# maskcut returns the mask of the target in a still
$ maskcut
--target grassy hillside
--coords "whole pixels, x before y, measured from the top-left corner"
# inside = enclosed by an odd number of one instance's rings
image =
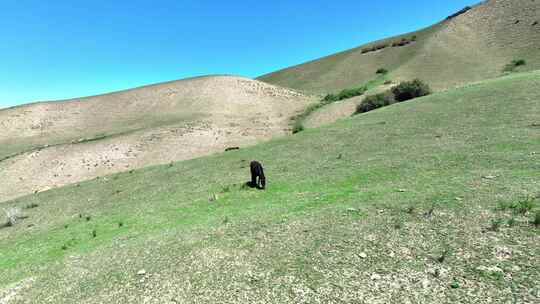
[[[19,206],[26,218],[14,226],[0,229],[0,301],[12,303],[314,303],[418,303],[534,303],[540,296],[540,230],[531,224],[532,214],[538,210],[540,149],[540,91],[531,89],[540,86],[540,71],[509,76],[387,107],[330,125],[234,152],[118,174],[25,197],[3,204],[3,208]],[[248,163],[257,158],[265,165],[269,186],[267,191],[244,189],[240,185],[248,179]],[[217,194],[217,201],[208,200]]]
[[[0,181],[0,202],[19,196],[108,174],[153,165],[188,159],[221,151],[228,147],[249,145],[280,135],[289,133],[289,117],[301,110],[310,102],[311,98],[291,90],[240,77],[228,76],[208,76],[165,83],[109,94],[65,101],[37,103],[0,110]]]
[[[428,82],[435,90],[440,90],[498,76],[502,73],[504,66],[514,59],[526,59],[527,65],[521,70],[532,70],[540,68],[540,5],[540,1],[523,1],[489,0],[474,7],[465,13],[417,32],[389,38],[343,52],[262,76],[258,80],[278,85],[321,94],[337,91],[363,83],[375,77],[377,69],[384,68],[390,71],[390,76],[396,81],[418,78]],[[403,46],[391,47],[403,39],[410,40],[414,37],[414,41]],[[374,47],[387,45],[385,48],[371,52],[365,51]]]

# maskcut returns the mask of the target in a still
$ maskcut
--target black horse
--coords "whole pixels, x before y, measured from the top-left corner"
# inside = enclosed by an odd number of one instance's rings
[[[264,171],[262,165],[257,161],[252,161],[250,164],[251,177],[251,181],[250,185],[251,187],[255,187],[259,189],[265,189],[266,184],[265,179]]]

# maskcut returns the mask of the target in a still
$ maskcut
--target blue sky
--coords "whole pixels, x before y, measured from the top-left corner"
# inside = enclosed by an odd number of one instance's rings
[[[209,74],[233,74],[252,77],[357,46],[367,42],[429,26],[463,7],[478,2],[469,0],[413,0],[401,1],[381,0],[377,1],[339,0],[328,1],[316,0],[241,1],[179,0],[154,1],[132,0],[127,1],[97,0],[86,1],[72,0],[1,0],[0,8],[0,108],[35,101],[61,99],[99,94],[159,82]]]

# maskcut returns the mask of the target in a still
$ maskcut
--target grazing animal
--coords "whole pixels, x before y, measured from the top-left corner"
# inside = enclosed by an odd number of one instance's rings
[[[253,161],[250,163],[251,179],[251,185],[252,187],[256,187],[260,189],[265,189],[266,184],[265,179],[264,171],[262,165],[257,161]]]

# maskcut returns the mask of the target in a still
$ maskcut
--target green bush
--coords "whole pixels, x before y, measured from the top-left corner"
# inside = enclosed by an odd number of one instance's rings
[[[383,44],[375,45],[370,47],[364,48],[362,50],[362,54],[363,54],[379,50],[383,49],[388,47],[390,45],[387,43],[381,43]]]
[[[387,74],[388,72],[389,71],[384,68],[379,68],[376,72],[376,74]]]
[[[401,102],[409,100],[415,98],[428,95],[431,93],[431,90],[427,84],[418,79],[411,81],[403,82],[398,85],[391,90],[394,96],[394,98],[397,102]]]
[[[540,211],[537,211],[534,216],[533,223],[536,227],[540,227]]]
[[[395,102],[392,95],[387,92],[388,93],[382,93],[374,95],[366,96],[366,98],[358,105],[356,110],[356,114],[368,112],[391,104]]]
[[[333,101],[337,101],[338,99],[337,100],[337,95],[331,94],[327,94],[323,99],[322,101],[324,102],[328,102],[328,103]]]
[[[342,100],[350,98],[357,96],[359,96],[366,92],[367,89],[364,87],[358,87],[360,88],[345,89],[340,92],[337,96],[337,100]]]
[[[293,134],[299,133],[300,132],[304,130],[304,127],[302,121],[298,120],[296,120],[294,124],[292,132],[293,132]]]
[[[513,60],[508,64],[504,67],[503,71],[506,72],[513,72],[517,67],[526,65],[526,61],[523,59],[516,59],[514,60]]]
[[[513,60],[512,63],[513,65],[517,67],[517,66],[521,66],[526,65],[526,61],[523,59],[519,59],[517,60]]]

